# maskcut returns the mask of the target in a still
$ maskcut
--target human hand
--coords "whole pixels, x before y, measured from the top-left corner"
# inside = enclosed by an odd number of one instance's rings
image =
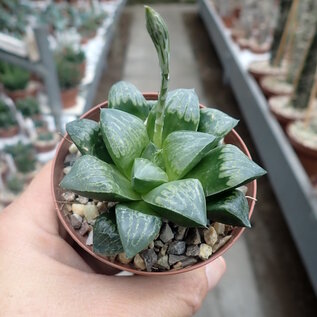
[[[161,277],[152,277],[130,276],[120,277],[97,274],[93,269],[59,234],[59,225],[50,190],[50,178],[51,164],[48,163],[20,197],[0,214],[0,316],[30,315],[35,316],[146,316],[154,317],[159,316],[177,317],[191,316],[199,309],[207,292],[215,286],[225,271],[225,262],[221,257],[204,267],[187,273]]]

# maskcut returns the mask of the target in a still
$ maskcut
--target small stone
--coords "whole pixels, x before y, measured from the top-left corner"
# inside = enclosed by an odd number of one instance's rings
[[[80,195],[76,198],[76,202],[77,201],[82,204],[84,204],[84,205],[88,203],[89,199],[86,197],[80,196]]]
[[[153,249],[154,247],[154,241],[152,241],[149,245],[148,247],[149,249]]]
[[[79,231],[79,234],[83,236],[90,231],[90,227],[88,223],[86,222],[88,221],[83,221],[83,222]]]
[[[161,249],[159,254],[163,256],[166,254],[168,247],[168,245],[167,244],[163,245],[163,247]]]
[[[187,229],[186,227],[179,226],[177,229],[177,234],[176,232],[175,239],[178,240],[183,240]]]
[[[124,252],[119,254],[118,255],[118,261],[122,263],[123,264],[127,264],[131,262],[133,258],[130,258],[130,259],[126,257],[125,253]]]
[[[199,257],[203,260],[207,260],[211,255],[213,251],[212,247],[206,244],[202,243],[200,246],[200,250]]]
[[[80,228],[82,224],[82,219],[83,221],[82,217],[77,214],[71,214],[70,216],[70,220],[71,224],[74,229],[78,229]]]
[[[99,214],[97,206],[93,205],[84,205],[84,215],[87,220],[88,223],[91,223],[95,218],[99,216]]]
[[[188,246],[186,252],[186,256],[199,256],[200,250],[199,246],[195,245],[190,245],[192,246]]]
[[[74,203],[72,205],[72,209],[73,213],[74,213],[81,216],[82,218],[84,215],[84,211],[85,205]]]
[[[225,231],[225,225],[221,223],[217,222],[216,221],[213,225],[213,226],[216,231],[218,235],[224,235]]]
[[[186,249],[186,243],[183,241],[173,241],[169,246],[168,250],[168,254],[179,255],[184,254]]]
[[[63,199],[68,202],[71,202],[75,200],[75,193],[71,192],[64,192],[62,195]]]
[[[157,265],[159,268],[168,270],[170,269],[169,262],[168,263],[169,258],[166,254],[165,256],[160,257],[157,262]]]
[[[171,229],[169,225],[167,224],[169,223],[165,223],[162,228],[161,230],[160,239],[161,240],[165,243],[170,241],[174,238],[174,234]]]
[[[185,260],[187,257],[183,255],[176,255],[170,254],[169,257],[168,261],[170,266],[171,265],[172,265],[176,263],[177,262],[179,262]]]
[[[93,231],[90,231],[87,238],[86,243],[87,246],[89,246],[93,245]]]
[[[224,245],[231,239],[231,235],[227,235],[229,236],[226,236],[219,240],[219,242],[214,245],[213,248],[213,253],[214,253]]]
[[[108,209],[107,204],[108,206],[107,202],[97,202],[96,207],[97,205],[97,207],[100,212],[102,211],[106,211]]]
[[[71,168],[71,166],[68,166],[63,169],[63,173],[66,175],[70,172]]]
[[[151,271],[152,266],[157,262],[157,256],[154,250],[155,249],[147,249],[143,251],[142,250],[141,254],[140,254],[143,259],[144,260],[147,271]]]
[[[218,236],[216,231],[214,227],[210,226],[208,229],[204,230],[204,239],[206,243],[210,246],[212,246],[217,242]]]
[[[162,241],[158,240],[157,239],[154,243],[154,246],[157,248],[162,248],[163,246],[164,245]]]
[[[68,212],[72,211],[72,205],[70,204],[66,204],[65,207]]]
[[[173,267],[173,269],[181,269],[182,267],[182,262],[177,262]]]
[[[77,154],[78,149],[77,148],[75,144],[71,144],[71,146],[69,148],[69,153],[73,154]]]
[[[191,230],[190,228],[186,241],[186,243],[190,245],[197,245],[201,243],[201,238],[199,232],[200,231],[196,228],[192,228]]]
[[[145,270],[146,268],[145,263],[142,257],[139,254],[135,254],[137,255],[135,256],[133,262],[136,268],[141,270]]]
[[[115,202],[108,202],[107,205],[108,209],[112,208],[113,207],[118,203]]]
[[[197,263],[198,260],[192,257],[188,257],[188,258],[181,262],[182,263],[182,267],[184,268],[192,265]]]
[[[64,163],[64,167],[70,167],[75,163],[76,159],[76,155],[72,154],[68,154],[65,158]]]

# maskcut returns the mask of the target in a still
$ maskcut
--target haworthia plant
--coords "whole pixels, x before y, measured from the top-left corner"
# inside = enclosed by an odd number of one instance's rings
[[[237,124],[237,120],[216,109],[200,109],[198,97],[193,89],[180,89],[167,93],[167,84],[169,73],[169,38],[165,22],[153,9],[146,7],[147,27],[158,53],[162,77],[162,83],[158,102],[149,102],[144,100],[140,91],[130,83],[120,82],[112,87],[109,93],[109,107],[101,110],[99,124],[85,119],[77,120],[67,125],[67,130],[82,154],[61,182],[61,187],[87,197],[94,199],[119,202],[111,212],[102,213],[96,220],[93,230],[93,250],[99,254],[110,256],[123,251],[129,259],[148,246],[158,236],[163,218],[182,226],[191,227],[206,227],[209,222],[207,216],[213,221],[223,220],[224,223],[249,227],[246,198],[234,189],[264,174],[264,170],[252,161],[236,147],[232,145],[221,145],[220,141]]]

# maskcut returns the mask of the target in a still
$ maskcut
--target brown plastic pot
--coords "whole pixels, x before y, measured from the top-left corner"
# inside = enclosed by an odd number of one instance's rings
[[[316,178],[317,176],[317,150],[311,149],[313,148],[308,147],[301,143],[296,139],[293,136],[290,132],[290,125],[288,125],[286,129],[286,132],[291,144],[295,150],[297,154],[297,155],[301,162],[308,175],[312,178]]]
[[[292,95],[292,91],[286,92],[287,91],[282,91],[275,88],[266,84],[266,80],[269,78],[280,78],[285,80],[286,79],[282,76],[263,76],[265,77],[261,78],[259,85],[260,85],[262,91],[267,99],[278,96],[290,96]]]
[[[13,126],[8,128],[0,128],[0,138],[7,138],[15,136],[19,133],[19,129],[18,125]]]
[[[64,90],[61,91],[61,97],[64,110],[75,106],[76,104],[76,100],[78,92],[78,87],[75,87],[70,89]]]
[[[57,214],[63,226],[72,238],[79,246],[93,257],[103,263],[107,274],[114,274],[113,269],[116,269],[115,274],[119,270],[125,270],[136,274],[149,276],[159,276],[177,274],[187,272],[204,266],[213,261],[224,253],[234,244],[244,231],[244,228],[236,227],[233,230],[231,239],[221,248],[207,260],[196,264],[190,267],[177,270],[173,270],[162,272],[152,272],[140,271],[129,266],[117,262],[113,263],[105,257],[102,256],[93,252],[92,247],[85,244],[86,239],[77,233],[73,227],[71,226],[69,218],[63,213],[61,201],[63,201],[62,195],[63,191],[59,185],[63,177],[64,160],[68,152],[69,146],[70,146],[67,133],[57,148],[56,155],[53,162],[52,173],[52,178],[51,188]],[[225,142],[236,145],[239,148],[251,159],[249,151],[241,138],[234,129],[225,137]],[[246,185],[248,189],[247,191],[247,195],[255,199],[249,200],[249,216],[250,218],[254,210],[257,187],[256,179]],[[81,117],[82,118],[90,119],[98,122],[100,115],[100,108],[107,108],[107,100],[93,108]],[[157,100],[157,93],[144,93],[144,97],[148,100]]]

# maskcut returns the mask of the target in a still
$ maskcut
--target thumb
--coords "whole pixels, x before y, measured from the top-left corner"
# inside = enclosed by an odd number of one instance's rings
[[[108,286],[110,283],[113,294],[119,294],[113,298],[120,298],[116,304],[113,300],[112,304],[118,308],[117,312],[129,312],[129,316],[172,317],[179,317],[192,316],[200,307],[208,291],[215,287],[226,269],[224,258],[220,257],[219,258],[202,268],[186,273],[160,277],[144,277],[140,276],[122,277],[106,277]]]

